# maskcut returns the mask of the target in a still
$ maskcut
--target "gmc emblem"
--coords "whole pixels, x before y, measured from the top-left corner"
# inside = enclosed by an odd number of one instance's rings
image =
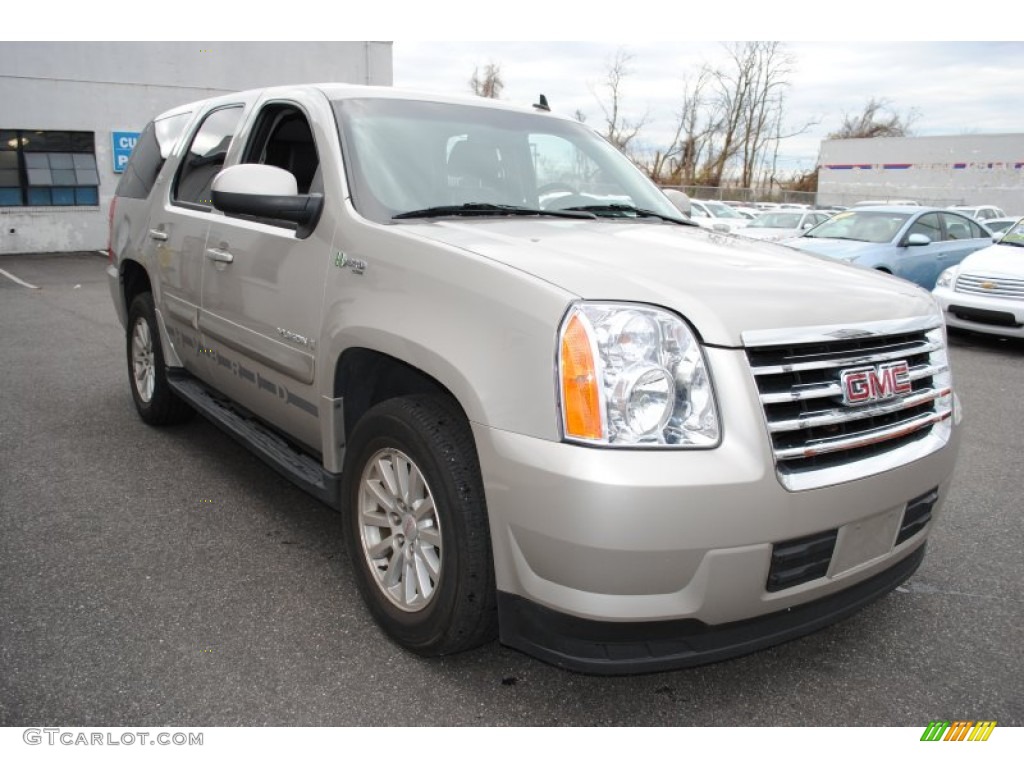
[[[905,360],[880,365],[842,370],[840,374],[840,383],[842,388],[843,404],[852,406],[888,400],[912,392],[909,367]]]

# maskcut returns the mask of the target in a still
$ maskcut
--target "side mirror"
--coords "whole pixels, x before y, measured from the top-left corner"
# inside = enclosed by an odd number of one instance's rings
[[[323,206],[323,196],[319,194],[297,194],[297,181],[293,174],[279,167],[254,164],[242,164],[228,167],[219,172],[213,181],[211,199],[214,207],[228,215],[238,215],[292,222],[298,225],[297,236],[304,237],[311,233],[318,219]]]
[[[919,233],[913,233],[908,236],[905,244],[908,246],[925,246],[931,244],[931,239],[926,235]]]

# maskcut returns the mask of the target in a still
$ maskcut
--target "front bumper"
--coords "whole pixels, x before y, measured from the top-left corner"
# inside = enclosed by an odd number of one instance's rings
[[[984,333],[1016,338],[1024,338],[1024,301],[959,292],[946,288],[935,288],[933,294],[942,307],[947,326]]]
[[[763,414],[742,352],[709,348],[723,428],[723,443],[713,450],[637,450],[605,449],[551,442],[473,424],[485,484],[498,589],[501,593],[501,636],[506,643],[559,663],[579,667],[573,660],[588,654],[559,654],[549,637],[568,622],[618,624],[631,643],[670,630],[654,629],[687,620],[714,629],[763,617],[788,614],[798,607],[834,596],[836,604],[782,631],[773,627],[750,642],[726,642],[727,656],[810,631],[864,602],[852,588],[869,582],[885,592],[910,574],[894,568],[918,553],[945,498],[957,448],[959,430],[954,424],[949,441],[923,458],[864,477],[800,492],[786,491],[776,475]],[[776,545],[825,532],[835,532],[834,549],[824,571],[812,578],[769,590]],[[935,491],[930,520],[907,537],[902,534],[908,503]],[[713,660],[723,655],[704,650],[699,653],[673,651],[653,662],[637,662],[641,669]],[[701,630],[708,640],[726,636]]]
[[[885,570],[842,591],[796,607],[753,618],[720,625],[709,625],[694,619],[637,623],[598,622],[561,614],[515,595],[499,592],[498,601],[502,642],[557,666],[576,671],[607,675],[650,672],[696,666],[742,655],[802,636],[844,619],[903,583],[916,571],[924,557],[925,545],[921,544],[916,550]]]

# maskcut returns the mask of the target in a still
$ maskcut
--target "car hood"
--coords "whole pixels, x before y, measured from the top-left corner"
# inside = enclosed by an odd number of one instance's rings
[[[693,227],[668,224],[554,219],[493,219],[468,221],[442,220],[396,224],[407,235],[463,249],[531,274],[584,299],[643,302],[673,308],[687,318],[709,344],[740,346],[743,331],[857,323],[935,314],[935,305],[929,294],[911,284],[871,271],[853,268],[787,248]]]
[[[982,275],[1005,276],[1024,280],[1024,248],[1011,245],[996,244],[977,251],[967,256],[960,264],[960,274],[969,273]]]
[[[783,241],[785,245],[807,252],[835,259],[840,259],[850,261],[879,248],[882,244],[878,243],[828,238],[814,238],[802,236]]]

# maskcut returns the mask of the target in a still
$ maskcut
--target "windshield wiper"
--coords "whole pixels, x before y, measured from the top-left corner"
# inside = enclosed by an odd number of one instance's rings
[[[693,222],[677,217],[669,216],[647,209],[638,208],[634,206],[626,204],[609,203],[570,207],[558,210],[589,212],[597,214],[604,213],[630,213],[637,217],[653,217],[666,221],[691,226],[699,226]]]
[[[409,211],[393,215],[392,220],[453,216],[549,216],[578,219],[582,218],[593,219],[595,215],[580,211],[554,210],[537,209],[508,205],[503,205],[487,203],[467,203],[460,205],[444,205]]]
[[[1014,240],[998,240],[998,244],[1006,245],[1010,245],[1016,247],[1024,247],[1024,241]]]

